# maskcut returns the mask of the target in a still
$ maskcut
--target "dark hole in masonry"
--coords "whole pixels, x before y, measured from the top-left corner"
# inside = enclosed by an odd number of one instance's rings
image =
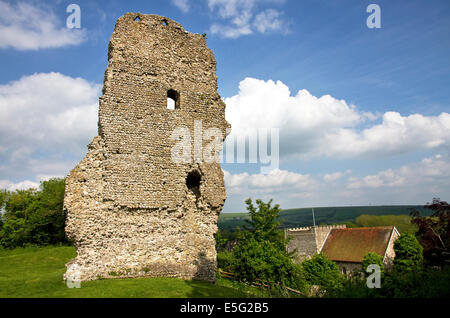
[[[178,92],[172,89],[169,89],[167,93],[167,109],[174,110],[174,109],[178,109],[180,105],[179,99],[179,95],[180,96]]]
[[[200,187],[201,177],[198,171],[196,170],[190,171],[186,178],[186,185],[190,191],[191,190],[197,197],[200,196]]]
[[[138,16],[136,16],[134,20],[136,22],[140,22],[141,20],[142,19]]]
[[[168,25],[168,21],[164,19],[163,21],[162,19],[162,24],[163,26],[167,26]]]

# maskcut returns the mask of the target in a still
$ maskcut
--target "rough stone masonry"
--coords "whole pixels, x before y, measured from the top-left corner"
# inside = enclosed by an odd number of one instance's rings
[[[220,148],[230,126],[225,119],[225,105],[217,92],[216,61],[203,36],[185,31],[181,25],[165,17],[135,13],[127,13],[118,19],[109,44],[108,63],[104,78],[103,94],[99,100],[98,134],[88,146],[88,154],[67,176],[64,204],[67,214],[66,233],[77,249],[77,256],[67,264],[66,280],[75,276],[81,281],[117,277],[162,276],[215,281],[216,255],[214,235],[217,230],[217,219],[226,198],[222,171],[219,162],[195,161],[176,163],[172,160],[172,150],[177,141],[171,137],[175,128],[185,127],[194,136],[194,122],[200,122],[203,130],[216,127],[222,134]],[[168,97],[174,102],[175,110],[167,107]],[[204,146],[209,140],[203,140]]]

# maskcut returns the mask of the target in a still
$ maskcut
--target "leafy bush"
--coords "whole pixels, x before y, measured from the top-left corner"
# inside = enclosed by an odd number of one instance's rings
[[[405,235],[401,235],[394,243],[395,258],[394,259],[394,269],[399,272],[402,271],[413,271],[418,269],[422,266],[423,262],[423,249],[422,247],[414,235],[407,234]]]
[[[312,258],[306,260],[301,263],[304,273],[305,278],[308,283],[312,285],[318,285],[327,292],[331,292],[342,287],[342,283],[344,282],[344,277],[340,273],[338,266],[332,261],[328,259],[322,254],[315,254]]]
[[[234,258],[232,253],[228,251],[222,251],[217,253],[217,262],[218,268],[219,268],[225,271],[233,271]]]
[[[223,231],[218,230],[216,234],[215,235],[216,249],[217,251],[221,251],[225,250],[228,239],[225,235],[224,237]]]
[[[382,288],[380,291],[383,297],[392,298],[427,298],[450,297],[450,267],[446,267],[441,270],[430,268],[416,270],[402,271],[395,271],[387,274],[382,284]]]
[[[281,211],[278,204],[271,206],[272,200],[266,203],[261,200],[256,200],[258,207],[257,209],[253,204],[251,199],[247,199],[246,202],[248,211],[250,215],[250,220],[244,220],[248,226],[244,226],[245,234],[249,235],[257,241],[263,242],[264,241],[269,241],[276,245],[280,249],[286,250],[286,242],[283,231],[278,230],[281,223],[279,220],[279,215]]]
[[[300,266],[294,264],[288,254],[284,251],[279,249],[276,245],[268,241],[259,241],[253,238],[250,238],[242,242],[233,250],[234,263],[232,268],[233,272],[237,274],[241,280],[252,282],[263,280],[275,284],[279,283],[283,286],[287,286],[297,289],[304,290],[305,284]]]
[[[54,178],[47,181],[41,181],[40,190],[31,189],[27,190],[20,190],[10,193],[3,192],[1,199],[5,212],[3,216],[3,225],[0,230],[0,245],[7,248],[21,247],[30,244],[42,245],[62,243],[67,243],[64,229],[65,223],[65,214],[63,210],[63,202],[65,187],[65,179]]]
[[[270,283],[272,287],[276,286],[281,287],[285,286],[304,291],[306,286],[300,266],[293,263],[291,255],[287,252],[286,247],[287,242],[282,231],[277,227],[281,224],[278,220],[280,210],[278,205],[271,206],[272,200],[266,203],[260,200],[256,200],[257,208],[253,205],[250,198],[246,202],[248,211],[250,216],[250,220],[246,220],[246,224],[243,231],[238,231],[237,244],[232,250],[232,254],[218,253],[218,260],[219,266],[230,266],[231,271],[236,274],[241,281],[253,283],[262,280]]]
[[[358,275],[354,275],[345,279],[340,287],[335,289],[325,295],[328,297],[343,298],[373,298],[382,297],[379,289],[375,288],[368,288],[367,286],[366,279]]]
[[[0,190],[0,211],[3,208],[10,194],[7,190]]]
[[[412,217],[412,223],[418,226],[418,230],[416,236],[423,248],[424,259],[428,265],[437,266],[441,266],[450,264],[450,204],[437,198],[433,198],[432,203],[427,203],[424,208],[433,212],[430,217],[422,216],[418,210],[412,209],[411,213]]]
[[[215,233],[216,249],[218,251],[224,251],[226,250],[231,251],[233,247],[236,243],[237,239],[240,234],[240,233],[239,229],[234,231],[224,230],[218,230],[216,234]]]
[[[450,267],[446,266],[441,271],[433,268],[427,268],[422,270],[412,271],[404,271],[400,272],[396,271],[391,272],[387,272],[382,276],[381,288],[368,288],[366,284],[366,279],[356,276],[346,280],[342,287],[326,295],[339,298],[439,298],[443,297],[446,298],[450,297]]]
[[[25,219],[20,218],[18,219],[11,219],[4,223],[0,235],[0,244],[4,247],[8,248],[21,247],[29,243],[30,232]]]
[[[364,255],[362,263],[362,271],[366,274],[364,275],[368,275],[368,273],[366,271],[368,266],[372,264],[378,265],[380,268],[381,272],[385,272],[384,271],[383,257],[378,254],[373,252],[370,252],[365,255]]]

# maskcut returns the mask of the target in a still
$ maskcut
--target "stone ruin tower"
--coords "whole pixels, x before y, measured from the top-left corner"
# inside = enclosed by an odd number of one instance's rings
[[[67,175],[64,205],[67,214],[66,233],[77,249],[77,256],[67,264],[66,280],[76,279],[82,281],[100,278],[148,276],[162,276],[215,281],[216,255],[214,235],[217,230],[217,221],[226,197],[222,171],[219,162],[207,162],[200,160],[174,162],[172,155],[174,145],[178,142],[172,135],[175,128],[183,128],[191,134],[186,140],[193,150],[208,143],[207,138],[194,139],[199,122],[203,131],[213,127],[221,133],[220,148],[230,127],[225,118],[225,105],[217,92],[216,61],[203,36],[185,31],[181,25],[165,17],[135,13],[127,13],[118,19],[109,44],[108,63],[104,79],[103,94],[99,100],[98,134],[88,146],[88,155]],[[174,109],[167,108],[168,98],[172,100]]]

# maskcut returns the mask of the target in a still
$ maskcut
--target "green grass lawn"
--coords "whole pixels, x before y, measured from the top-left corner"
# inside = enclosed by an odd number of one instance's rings
[[[138,298],[184,298],[207,297],[229,298],[236,297],[249,297],[248,293],[232,287],[223,280],[219,280],[217,285],[198,281],[191,281],[173,278],[144,278],[100,280],[81,283],[81,288],[68,288],[62,278],[65,268],[65,263],[76,255],[75,248],[65,246],[61,247],[33,247],[10,250],[0,250],[0,298],[22,297],[27,298],[53,297],[57,298],[86,297],[101,298],[110,297],[125,298],[129,297]]]

